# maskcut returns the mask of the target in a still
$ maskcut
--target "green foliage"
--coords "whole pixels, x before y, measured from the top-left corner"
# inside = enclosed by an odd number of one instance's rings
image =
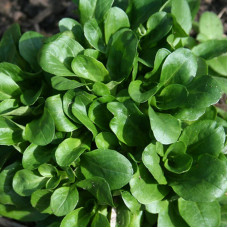
[[[11,26],[2,37],[0,44],[0,215],[20,221],[35,222],[36,226],[91,227],[131,227],[146,226],[175,227],[198,226],[207,227],[226,226],[226,116],[223,110],[214,106],[226,91],[227,61],[226,47],[228,42],[224,36],[221,22],[215,14],[205,11],[198,23],[194,22],[199,6],[199,0],[77,0],[80,22],[64,17],[59,23],[59,33],[48,38],[36,32],[31,31],[21,34],[18,24]],[[189,36],[192,28],[197,32],[196,39]]]

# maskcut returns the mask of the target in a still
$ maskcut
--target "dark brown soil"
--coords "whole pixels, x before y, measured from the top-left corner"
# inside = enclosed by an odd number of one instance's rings
[[[58,32],[58,21],[64,17],[68,17],[77,19],[77,15],[76,8],[75,4],[70,0],[0,0],[0,38],[8,26],[16,22],[20,24],[22,32],[30,30],[34,30],[41,33],[45,35],[51,35]],[[201,5],[199,15],[206,11],[212,11],[216,13],[221,19],[224,25],[224,31],[226,35],[227,29],[227,0],[201,0]]]
[[[9,27],[13,23],[19,23],[21,27],[22,33],[29,30],[33,30],[41,33],[45,35],[50,35],[54,34],[58,32],[58,21],[64,17],[68,17],[77,19],[76,7],[71,0],[0,0],[0,38],[7,27]]]

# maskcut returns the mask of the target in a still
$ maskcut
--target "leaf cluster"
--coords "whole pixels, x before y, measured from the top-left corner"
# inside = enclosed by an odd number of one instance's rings
[[[113,225],[121,227],[139,226],[182,227],[205,227],[226,226],[226,149],[226,114],[219,108],[214,106],[226,91],[227,59],[226,51],[227,43],[221,22],[215,14],[206,11],[201,17],[199,22],[194,21],[199,7],[200,0],[77,0],[81,23],[69,18],[64,18],[59,23],[59,33],[47,38],[32,30],[21,35],[19,26],[15,23],[4,34],[0,43],[0,215],[24,222],[35,222],[37,226],[56,226],[69,227],[92,226],[101,227]],[[195,38],[189,35],[192,29],[198,34]]]

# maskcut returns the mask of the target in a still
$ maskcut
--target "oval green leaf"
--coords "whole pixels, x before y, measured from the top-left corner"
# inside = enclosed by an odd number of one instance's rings
[[[142,159],[143,163],[153,176],[159,184],[163,185],[167,184],[166,177],[165,179],[164,173],[160,165],[160,158],[158,154],[157,153],[156,145],[155,145],[151,143],[145,148],[142,154]]]
[[[35,175],[32,171],[25,169],[18,171],[15,175],[12,182],[14,191],[20,195],[23,196],[29,196],[34,192],[39,189],[40,189],[44,186],[46,182],[46,178]]]
[[[73,184],[72,186],[68,187],[61,187],[55,190],[51,197],[50,205],[53,212],[56,216],[63,216],[73,211],[77,204],[79,199],[79,195],[77,189]]]
[[[165,145],[173,143],[177,141],[180,135],[181,131],[181,125],[179,121],[176,118],[169,114],[159,113],[154,112],[154,111],[150,106],[149,109],[149,115],[151,128],[157,141]]]
[[[106,13],[104,22],[105,40],[107,45],[111,36],[120,29],[123,28],[128,28],[130,27],[130,23],[127,15],[123,10],[117,7],[113,7]]]
[[[81,139],[73,138],[70,138],[66,139],[58,145],[58,148],[56,149],[55,156],[57,164],[63,167],[69,166],[70,164],[78,158],[79,158],[82,153],[89,148],[84,144],[82,143]]]
[[[102,177],[109,183],[111,190],[122,188],[124,186],[130,181],[133,172],[131,162],[130,164],[129,160],[119,153],[113,150],[105,149],[98,149],[91,152],[88,152],[84,154],[81,158],[81,169],[83,174],[86,178],[90,178],[95,176]]]
[[[76,55],[80,52],[83,51],[83,47],[75,40],[67,36],[61,35],[63,36],[60,36],[55,40],[51,42],[44,45],[41,50],[40,55],[40,65],[44,71],[53,74],[57,76],[72,76],[76,75],[72,72],[71,67],[71,62]]]
[[[42,116],[38,119],[36,119],[26,125],[25,130],[25,138],[32,143],[43,146],[48,144],[53,140],[55,132],[55,124],[53,119],[51,115],[47,109],[45,108]]]
[[[62,100],[60,94],[52,96],[51,96],[47,98],[45,102],[45,106],[48,110],[52,117],[55,123],[55,126],[57,131],[66,132],[71,132],[77,129],[78,128],[75,124],[70,121],[64,113],[63,109]]]
[[[78,182],[77,185],[79,187],[90,192],[93,196],[97,198],[99,204],[102,205],[107,205],[114,206],[114,205],[112,197],[111,192],[109,185],[104,178],[98,177],[91,177],[93,178],[86,179]]]
[[[190,50],[183,48],[179,48],[169,55],[166,59],[162,67],[161,75],[160,80],[163,84],[167,84],[171,83],[176,84],[181,84],[185,85],[189,83],[195,76],[197,71],[197,60]]]
[[[178,206],[180,214],[184,220],[188,223],[189,226],[194,227],[219,227],[221,218],[220,209],[221,211],[220,206],[218,202],[217,201],[213,202],[199,202],[185,201],[184,199],[180,198],[178,200]]]
[[[76,75],[76,76],[96,82],[98,81],[99,82],[108,81],[109,79],[109,74],[108,72],[102,63],[94,58],[84,55],[79,55],[75,57],[71,65],[73,70]]]
[[[143,164],[140,164],[135,173],[130,181],[130,190],[133,196],[142,204],[148,204],[154,201],[160,200],[163,199],[168,192],[168,190],[167,186],[162,186],[157,184],[157,183],[150,173],[146,169]]]
[[[136,52],[138,44],[138,40],[135,34],[134,34],[132,30],[128,29],[121,29],[114,34],[108,45],[108,53],[107,68],[110,74],[111,79],[115,81],[121,81],[122,79],[126,79],[129,75],[133,67],[133,62],[136,55]]]

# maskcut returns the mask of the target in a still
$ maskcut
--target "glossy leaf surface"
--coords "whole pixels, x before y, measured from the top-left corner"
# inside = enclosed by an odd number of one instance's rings
[[[95,177],[96,176],[104,178],[109,184],[111,189],[111,190],[120,188],[127,184],[131,178],[133,173],[132,166],[128,159],[119,153],[113,150],[105,149],[98,149],[91,152],[85,153],[81,158],[81,167],[83,175],[87,178]]]

